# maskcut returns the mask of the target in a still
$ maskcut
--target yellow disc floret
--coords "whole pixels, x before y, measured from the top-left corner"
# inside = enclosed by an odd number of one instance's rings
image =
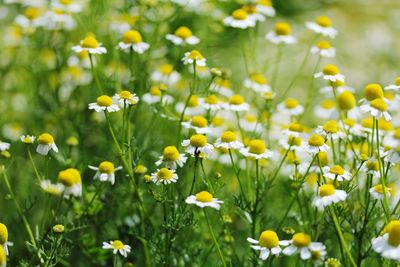
[[[173,176],[173,172],[167,168],[161,168],[157,173],[157,178],[160,180],[170,180]]]
[[[308,143],[309,145],[319,147],[319,146],[323,146],[325,142],[324,138],[321,135],[315,134],[313,135],[309,138]]]
[[[339,69],[336,65],[330,64],[328,64],[323,67],[323,73],[326,75],[335,75],[339,73]]]
[[[240,95],[236,94],[232,96],[229,99],[229,104],[234,105],[240,105],[244,103],[244,98]]]
[[[370,106],[382,112],[384,112],[388,110],[388,106],[386,102],[381,98],[376,98],[378,99],[375,99],[370,102]]]
[[[202,202],[211,202],[213,198],[213,195],[206,191],[202,191],[198,193],[194,196],[196,196],[196,200]]]
[[[322,185],[319,189],[319,195],[322,197],[333,195],[335,192],[335,187],[331,184],[326,184]]]
[[[206,136],[200,134],[196,134],[196,135],[191,136],[190,140],[190,144],[195,147],[203,147],[207,144],[207,140]]]
[[[69,168],[65,170],[59,172],[58,179],[58,181],[66,186],[72,186],[76,184],[80,184],[81,182],[81,177],[80,173],[77,169],[71,168]]]
[[[5,245],[8,240],[8,230],[5,224],[1,223],[0,224],[0,245]]]
[[[48,133],[45,133],[41,134],[38,138],[38,143],[44,145],[48,145],[54,143],[54,139],[52,135]]]
[[[186,39],[192,36],[192,32],[189,28],[185,26],[183,26],[179,27],[175,32],[175,35],[183,39]]]
[[[326,122],[323,126],[323,130],[327,133],[336,133],[340,130],[338,122],[334,120],[330,120]]]
[[[96,48],[100,45],[99,44],[96,38],[92,36],[88,36],[84,38],[81,43],[82,47],[87,48]]]
[[[191,125],[192,125],[199,128],[203,128],[207,127],[208,124],[207,119],[202,116],[193,116],[191,120]]]
[[[353,109],[356,105],[356,100],[352,92],[345,90],[347,91],[344,91],[337,96],[337,100],[340,108],[343,110],[349,110]]]
[[[336,175],[343,175],[345,171],[342,167],[338,165],[335,165],[330,168],[330,173],[332,173]]]
[[[107,107],[111,106],[113,102],[112,98],[106,95],[101,95],[103,96],[99,96],[96,101],[98,105],[103,107]]]
[[[289,98],[285,100],[284,104],[287,109],[292,109],[296,108],[299,104],[299,103],[296,99],[292,98]]]
[[[295,235],[294,233],[292,240],[294,245],[298,247],[305,247],[309,245],[310,245],[311,241],[311,237],[308,235],[304,233],[296,233]]]
[[[261,154],[265,152],[266,150],[266,145],[264,141],[259,139],[255,139],[250,141],[248,147],[249,145],[249,152],[255,154]]]
[[[263,74],[259,73],[255,73],[251,75],[251,80],[259,84],[263,84],[261,85],[267,84],[267,80],[265,76]]]
[[[232,12],[232,17],[236,20],[245,20],[247,18],[248,14],[245,10],[241,9],[238,9]]]
[[[124,248],[124,244],[119,240],[116,240],[112,242],[112,245],[114,249],[121,250]]]
[[[189,58],[193,60],[199,60],[203,59],[203,57],[201,53],[197,50],[193,50],[189,53],[188,58]]]
[[[222,133],[221,137],[221,141],[224,142],[232,142],[237,140],[237,137],[235,133],[231,131],[226,131]]]
[[[323,50],[329,49],[331,46],[331,44],[326,40],[322,40],[320,41],[315,45],[320,49]]]
[[[400,221],[396,220],[398,221],[394,221],[390,222],[390,228],[388,231],[388,243],[393,246],[398,247],[400,244]]]
[[[130,31],[125,32],[122,37],[122,41],[125,43],[130,44],[134,44],[141,43],[142,41],[142,37],[140,33],[138,31],[134,30],[130,30]]]
[[[166,161],[176,161],[178,160],[180,155],[179,152],[175,146],[168,146],[164,148],[163,153],[163,160]]]
[[[204,102],[211,105],[215,105],[218,104],[219,101],[217,96],[213,94],[211,95],[210,95],[206,97],[205,97],[204,101],[206,101]]]
[[[275,231],[269,230],[267,230],[262,232],[259,238],[259,244],[260,246],[270,248],[270,249],[278,246],[279,244],[279,239]]]
[[[324,27],[330,27],[332,26],[332,22],[330,18],[326,16],[319,16],[316,18],[316,22],[319,26]]]
[[[113,163],[108,161],[104,161],[102,162],[101,162],[98,168],[99,168],[99,172],[101,173],[105,173],[109,174],[114,172],[115,171],[115,167]]]
[[[169,75],[171,74],[173,70],[173,66],[170,64],[162,64],[159,69],[160,69],[160,72],[165,75]]]
[[[291,27],[288,23],[284,22],[279,22],[275,24],[275,34],[278,35],[290,35],[291,31]]]
[[[383,95],[383,90],[381,86],[382,85],[376,84],[369,84],[364,88],[365,98],[369,101],[371,101],[378,98],[383,98],[384,94]]]

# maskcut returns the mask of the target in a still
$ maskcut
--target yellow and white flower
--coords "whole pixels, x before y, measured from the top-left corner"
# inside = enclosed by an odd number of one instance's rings
[[[5,251],[4,253],[4,249],[0,244],[0,267],[6,267],[7,263],[7,257]]]
[[[345,170],[339,165],[334,165],[330,167],[328,166],[324,166],[323,168],[324,174],[323,176],[329,179],[340,181],[347,180],[348,182],[351,178],[351,173]]]
[[[223,105],[222,104],[219,100],[217,96],[214,93],[203,98],[200,98],[199,101],[200,107],[201,105],[204,109],[214,111],[219,110],[221,109]]]
[[[343,190],[336,189],[334,185],[330,184],[325,184],[321,186],[320,185],[318,196],[314,197],[313,202],[312,200],[312,205],[318,208],[322,209],[325,207],[341,201],[344,201],[347,197],[347,193]]]
[[[331,45],[327,40],[321,40],[314,46],[312,46],[310,52],[313,54],[317,54],[322,57],[332,58],[335,57],[336,53],[336,49],[333,47]]]
[[[267,92],[272,92],[271,88],[268,84],[266,77],[263,74],[259,73],[252,73],[249,78],[245,78],[247,79],[244,81],[244,86],[247,88],[249,88],[256,92],[256,93],[263,94]]]
[[[237,94],[235,94],[230,97],[228,101],[224,106],[225,109],[235,111],[248,111],[250,107],[248,103],[246,103],[244,99],[241,95]]]
[[[293,98],[288,98],[283,102],[279,104],[277,108],[279,112],[289,114],[292,116],[297,116],[303,113],[304,112],[304,108],[303,106],[299,104],[298,100]]]
[[[237,9],[232,12],[231,16],[226,17],[223,22],[227,26],[231,26],[229,27],[244,29],[248,28],[253,27],[256,25],[256,21],[243,9]]]
[[[37,140],[38,141],[38,145],[36,151],[38,153],[42,155],[47,155],[51,149],[52,150],[55,152],[58,152],[58,148],[55,143],[54,140],[53,136],[48,133],[44,133],[40,135]]]
[[[190,129],[194,129],[197,134],[206,134],[210,132],[211,130],[208,126],[208,122],[206,118],[202,116],[193,116],[190,120],[186,122],[182,122],[182,124],[185,128]]]
[[[262,133],[263,128],[261,124],[256,115],[255,115],[248,113],[239,120],[240,127],[245,131],[250,132]]]
[[[264,15],[264,16],[273,17],[274,17],[276,12],[275,11],[274,6],[273,8],[271,0],[258,0],[256,3],[256,8],[257,12]]]
[[[113,250],[113,254],[121,253],[120,254],[120,255],[126,258],[128,253],[132,252],[131,251],[131,247],[128,245],[123,244],[120,240],[115,240],[113,241],[107,242],[103,242],[102,248],[105,249],[109,249]]]
[[[57,183],[53,184],[50,180],[42,180],[40,183],[40,187],[47,193],[51,195],[58,196],[60,196],[63,192],[65,188],[63,184],[61,183]]]
[[[183,58],[182,59],[184,65],[192,64],[196,64],[197,66],[204,67],[206,66],[206,58],[204,58],[202,54],[197,50],[192,50],[191,52],[187,52],[185,53]]]
[[[193,35],[192,31],[187,27],[186,26],[182,26],[175,30],[174,34],[168,34],[166,35],[166,39],[170,41],[176,45],[182,45],[182,46],[187,44],[191,45],[195,45],[199,43],[201,41],[200,40],[197,36]]]
[[[244,147],[244,145],[239,141],[237,139],[236,133],[231,131],[226,131],[221,134],[221,135],[216,141],[214,145],[215,147],[220,148],[229,149],[238,150]]]
[[[49,30],[65,30],[69,31],[75,29],[76,27],[76,23],[72,15],[64,12],[63,10],[55,8],[53,8],[53,9],[46,12],[43,16],[43,20],[47,21],[46,22],[43,26],[44,26]]]
[[[304,135],[304,127],[302,124],[295,122],[293,122],[289,124],[288,128],[282,131],[282,133],[288,136],[299,137]]]
[[[152,104],[161,102],[164,104],[172,103],[173,101],[173,97],[169,95],[163,93],[159,86],[152,86],[147,94],[146,92],[142,97],[143,101],[149,104]]]
[[[74,0],[54,0],[51,2],[51,6],[54,8],[62,10],[66,12],[74,13],[78,13],[82,11],[82,5],[73,1]]]
[[[107,52],[106,48],[102,47],[102,43],[99,43],[95,37],[93,35],[89,34],[82,40],[81,40],[80,44],[72,47],[72,50],[77,53],[81,53],[82,51],[86,51],[90,54],[103,54],[107,53]]]
[[[36,138],[35,136],[29,135],[23,135],[19,137],[21,138],[20,139],[22,143],[27,144],[33,144]]]
[[[275,231],[269,230],[267,230],[262,232],[259,238],[259,240],[256,240],[252,238],[247,238],[247,241],[252,244],[251,247],[255,250],[260,251],[259,259],[263,260],[267,260],[270,255],[279,255],[282,251],[281,247],[280,246],[279,247],[280,243],[278,236]]]
[[[137,95],[126,90],[124,90],[120,92],[115,94],[113,97],[113,102],[117,102],[122,107],[125,105],[135,105],[139,102],[139,98]]]
[[[167,185],[167,184],[176,183],[178,179],[178,175],[175,172],[175,170],[166,168],[160,168],[162,169],[157,169],[157,171],[151,174],[151,178],[153,182],[157,184],[162,184],[160,183]]]
[[[164,148],[163,153],[163,154],[155,164],[158,166],[165,164],[165,166],[171,169],[175,169],[178,167],[176,166],[182,167],[186,163],[187,157],[179,152],[177,148],[174,146],[168,146]]]
[[[130,52],[131,48],[135,53],[141,54],[145,52],[151,46],[147,43],[143,42],[141,34],[137,31],[135,30],[131,30],[126,32],[122,35],[122,41],[118,43],[117,47],[121,50],[125,52]]]
[[[284,246],[288,246],[281,252],[284,254],[290,256],[299,253],[302,260],[307,260],[311,258],[312,256],[312,252],[315,251],[320,251],[322,252],[326,250],[325,246],[322,243],[318,242],[311,242],[311,237],[307,234],[301,232],[299,233],[294,234],[291,240],[284,240],[279,243]]]
[[[392,189],[391,187],[383,186],[382,184],[378,184],[369,189],[369,192],[374,199],[378,200],[382,200],[384,197],[385,194],[387,198],[390,198]]]
[[[288,44],[293,44],[297,42],[297,41],[296,37],[292,36],[291,33],[292,30],[290,25],[287,23],[283,22],[279,22],[275,24],[275,30],[271,32],[270,32],[266,35],[266,39],[275,44],[279,44],[283,43]]]
[[[390,121],[392,118],[388,111],[388,105],[384,99],[385,98],[377,98],[367,103],[361,105],[360,110],[363,112],[371,114],[371,116],[376,117],[374,118],[378,119],[383,116],[386,121]]]
[[[272,157],[273,156],[273,152],[267,149],[266,146],[265,141],[258,139],[254,139],[249,142],[247,147],[240,149],[240,153],[246,157],[253,158],[257,160],[262,159],[267,159]]]
[[[26,8],[25,7],[24,13],[16,16],[15,21],[17,25],[26,30],[29,32],[37,27],[43,26],[47,23],[43,16],[42,11],[39,7],[30,6]]]
[[[375,158],[371,158],[365,162],[361,168],[361,170],[362,170],[368,174],[370,174],[374,177],[380,177],[379,164],[378,160]]]
[[[335,140],[337,139],[341,139],[345,138],[345,133],[341,131],[340,126],[340,125],[337,121],[333,120],[328,120],[325,124],[321,126],[321,125],[317,127],[316,132],[318,134],[325,137],[327,139],[331,139],[331,138]]]
[[[5,224],[1,223],[0,224],[0,245],[0,250],[7,255],[9,254],[8,249],[8,230]],[[1,260],[0,262],[1,264]]]
[[[216,198],[214,198],[212,194],[206,191],[202,191],[194,195],[192,195],[186,198],[185,202],[188,204],[194,204],[202,208],[206,207],[210,207],[219,210],[221,205],[224,202]]]
[[[232,96],[234,94],[231,88],[231,83],[229,79],[221,78],[223,79],[219,79],[216,81],[211,85],[211,89],[213,92],[217,92],[219,94],[228,98]]]
[[[304,144],[300,136],[296,137],[289,135],[287,138],[285,134],[279,141],[279,144],[286,150],[288,150],[290,148],[291,151],[302,151],[303,149]]]
[[[0,139],[0,151],[4,151],[9,149],[10,148],[10,144],[2,141]]]
[[[335,101],[334,101],[330,99],[327,99],[320,102],[314,109],[314,115],[317,117],[325,120],[335,118],[339,115],[337,110]]]
[[[400,89],[400,76],[398,76],[397,78],[396,76],[395,82],[392,84],[385,87],[383,88],[386,90],[399,91]]]
[[[318,16],[315,21],[316,22],[308,22],[306,23],[306,27],[318,34],[332,38],[335,38],[336,34],[338,33],[336,29],[332,27],[332,22],[330,18],[326,16]]]
[[[115,167],[113,163],[108,161],[104,161],[100,163],[98,167],[93,166],[89,165],[88,167],[91,169],[96,171],[96,173],[94,177],[94,179],[98,179],[102,182],[104,182],[109,181],[113,186],[115,182],[115,172],[122,169],[122,166]]]
[[[207,143],[207,138],[205,135],[197,134],[194,135],[189,138],[191,139],[187,139],[182,142],[182,146],[186,147],[186,153],[190,154],[193,156],[197,157],[203,154],[208,157],[212,153],[214,148],[211,144]]]
[[[80,197],[82,194],[82,182],[80,173],[77,169],[73,168],[69,168],[67,169],[59,172],[58,177],[58,182],[64,185],[64,190],[63,195],[67,198],[71,195],[76,197]]]
[[[162,64],[158,69],[153,72],[152,71],[151,77],[152,81],[159,83],[163,83],[169,86],[172,86],[176,84],[180,79],[180,74],[176,71],[174,70],[172,65],[170,64]]]
[[[382,235],[372,240],[372,247],[374,251],[378,253],[383,257],[391,260],[400,261],[400,220],[394,220],[389,222],[389,223],[385,228]]]
[[[340,81],[343,82],[345,81],[345,77],[344,75],[340,73],[339,69],[336,65],[330,64],[328,64],[324,66],[322,72],[315,73],[314,76],[316,78],[321,77],[325,80],[332,82]]]
[[[329,146],[325,143],[325,138],[318,134],[314,134],[309,138],[307,143],[304,147],[305,151],[310,152],[308,153],[315,154],[321,152],[319,151],[326,152],[329,150]]]
[[[115,102],[112,98],[106,95],[102,95],[97,98],[95,103],[90,103],[88,106],[89,109],[92,109],[96,111],[97,112],[107,111],[108,112],[115,112],[120,110],[120,108]]]

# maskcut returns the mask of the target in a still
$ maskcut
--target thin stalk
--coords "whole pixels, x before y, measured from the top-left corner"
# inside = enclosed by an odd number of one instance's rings
[[[92,55],[89,52],[89,57],[90,63],[92,74],[95,80],[97,91],[98,89],[99,94],[104,94],[104,92],[102,88],[98,77],[94,67]]]
[[[212,228],[210,224],[209,219],[207,214],[206,209],[203,209],[207,224],[211,235],[218,252],[221,262],[224,267],[226,267],[226,263],[222,252],[219,245]]]

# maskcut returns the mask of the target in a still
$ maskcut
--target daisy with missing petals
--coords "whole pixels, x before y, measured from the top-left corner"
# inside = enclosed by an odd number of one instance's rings
[[[33,144],[36,138],[35,136],[29,135],[22,135],[20,138],[21,142],[25,144]]]
[[[274,8],[272,5],[272,4],[271,0],[258,0],[256,3],[256,11],[261,14],[265,16],[271,17],[275,16],[275,12],[276,13]]]
[[[248,103],[246,103],[244,99],[241,95],[235,94],[230,97],[228,103],[227,102],[224,106],[225,109],[235,111],[248,111],[250,107]]]
[[[194,204],[201,208],[208,207],[210,207],[219,210],[220,206],[223,202],[224,201],[219,200],[216,198],[214,198],[212,194],[206,191],[202,191],[194,195],[192,195],[186,198],[185,202],[188,204]]]
[[[204,67],[206,66],[206,60],[198,50],[192,50],[191,52],[187,52],[185,53],[183,58],[182,59],[184,65],[192,64],[196,64],[197,66]]]
[[[315,22],[308,22],[306,23],[306,27],[311,30],[318,34],[332,38],[333,38],[337,35],[337,31],[336,29],[332,27],[332,22],[330,18],[326,16],[318,16]]]
[[[180,79],[180,74],[176,71],[174,71],[173,66],[170,64],[162,64],[158,69],[153,72],[152,71],[151,77],[152,81],[159,83],[163,83],[169,86],[172,86],[176,84]]]
[[[397,77],[396,78],[394,84],[389,85],[383,88],[386,90],[388,90],[399,91],[400,89],[400,76],[399,76]]]
[[[391,195],[392,188],[390,187],[383,186],[382,184],[378,184],[373,187],[369,189],[369,192],[373,198],[377,200],[381,200],[384,198],[384,194],[386,194],[386,196],[388,199]]]
[[[9,149],[10,148],[10,144],[2,141],[0,139],[0,151],[4,151]]]
[[[263,94],[267,92],[271,92],[272,91],[270,86],[269,86],[266,78],[263,74],[259,73],[252,73],[249,78],[247,78],[244,82],[244,86],[251,89],[257,93]]]
[[[299,104],[298,100],[297,100],[293,98],[288,98],[283,102],[279,104],[277,108],[280,112],[289,114],[292,116],[297,116],[303,113],[304,112],[304,108],[303,106]]]
[[[341,166],[337,165],[333,165],[332,167],[326,166],[323,167],[324,175],[326,178],[339,181],[347,180],[348,182],[351,178],[351,173],[343,169]]]
[[[115,182],[115,171],[121,170],[122,168],[122,166],[120,166],[116,168],[115,167],[113,163],[108,161],[104,161],[100,163],[98,167],[93,166],[89,165],[88,167],[92,170],[95,170],[96,172],[94,179],[98,179],[102,182],[104,182],[108,181],[113,185]]]
[[[166,168],[163,168],[159,169],[155,172],[151,174],[151,177],[152,181],[158,185],[162,183],[165,185],[169,184],[174,183],[178,180],[178,176],[175,172],[175,170]]]
[[[49,153],[50,150],[52,150],[57,153],[58,152],[58,148],[55,143],[54,140],[53,136],[48,133],[44,133],[40,135],[37,140],[38,141],[38,145],[36,151],[38,153],[45,156]]]
[[[99,43],[96,38],[92,35],[89,35],[82,40],[81,39],[80,45],[73,46],[72,49],[73,51],[77,53],[81,53],[82,51],[86,51],[90,54],[103,54],[107,53],[107,52],[106,48],[102,47],[102,43]]]
[[[113,97],[114,102],[118,102],[120,106],[129,105],[135,105],[139,102],[139,98],[137,95],[126,90],[124,90],[119,93],[116,93]]]
[[[232,12],[231,16],[226,17],[223,22],[227,26],[234,27],[232,28],[246,29],[250,27],[254,27],[256,25],[256,21],[243,9],[237,9]]]
[[[190,129],[194,129],[197,134],[205,134],[210,132],[210,128],[208,127],[208,123],[207,119],[202,116],[194,116],[187,122],[182,122],[182,124],[185,128]]]
[[[301,232],[299,233],[294,234],[291,240],[285,240],[280,242],[280,245],[287,246],[283,251],[282,253],[289,256],[299,253],[302,260],[307,260],[311,258],[313,250],[313,252],[318,251],[322,252],[326,250],[324,245],[322,243],[318,242],[311,242],[311,237],[307,234]]]
[[[128,253],[132,252],[131,251],[131,247],[128,245],[123,244],[120,240],[115,240],[113,241],[107,242],[103,242],[103,244],[102,248],[105,249],[109,249],[113,250],[113,254],[117,254],[119,252],[121,256],[125,257],[126,258]]]
[[[120,107],[115,103],[114,102],[113,98],[110,97],[106,95],[103,95],[98,97],[95,103],[90,103],[88,106],[89,109],[93,109],[97,112],[107,111],[110,112],[115,112],[120,110]]]
[[[63,195],[67,198],[71,195],[76,197],[80,197],[82,194],[82,184],[80,172],[77,169],[73,168],[69,168],[67,169],[59,172],[58,177],[58,182],[64,185],[64,190]]]
[[[327,40],[320,40],[314,47],[313,45],[310,51],[313,54],[317,54],[322,57],[332,58],[335,57],[336,53],[336,49],[333,47],[331,45]]]
[[[273,152],[267,149],[264,141],[259,139],[254,139],[249,142],[249,143],[247,147],[240,149],[241,154],[247,157],[253,158],[257,160],[262,159],[267,159],[272,157],[273,156]]]
[[[143,42],[141,34],[137,31],[135,30],[131,30],[126,32],[122,35],[122,40],[123,41],[119,42],[118,47],[119,49],[124,51],[125,52],[130,52],[131,48],[135,53],[141,54],[145,52],[151,46],[147,43]]]
[[[168,168],[172,169],[176,169],[178,167],[176,166],[182,167],[186,163],[187,157],[184,155],[179,153],[178,149],[174,146],[168,146],[164,148],[163,153],[163,154],[155,164],[159,166],[164,163]]]
[[[320,151],[325,152],[329,151],[329,147],[326,143],[325,145],[325,139],[321,135],[315,134],[308,139],[307,145],[306,143],[304,150],[312,154],[316,154],[320,152]]]
[[[297,39],[293,36],[291,34],[291,30],[292,32],[291,26],[287,23],[283,22],[279,22],[275,24],[275,30],[271,32],[270,32],[266,35],[266,39],[275,44],[279,44],[283,43],[288,44],[293,44],[297,42]]]
[[[207,139],[205,135],[197,134],[194,135],[189,138],[191,139],[187,139],[182,142],[182,146],[186,147],[186,152],[196,157],[200,156],[202,154],[206,155],[204,156],[209,156],[212,152],[214,148],[211,144],[207,143]]]
[[[216,141],[214,145],[214,146],[218,148],[231,149],[237,150],[243,148],[244,146],[241,142],[237,140],[237,138],[236,133],[235,133],[231,131],[226,131],[221,134],[221,135]]]
[[[49,180],[42,180],[40,183],[40,187],[47,193],[54,196],[60,196],[63,192],[65,187],[64,186],[62,183],[58,183],[54,184]]]
[[[364,104],[360,107],[361,111],[365,112],[366,113],[370,113],[374,118],[378,119],[383,116],[386,121],[390,121],[392,119],[390,114],[387,112],[388,108],[388,105],[383,98],[377,98],[367,103],[369,104]]]
[[[259,240],[256,240],[252,238],[247,238],[247,241],[252,244],[251,247],[255,250],[261,251],[260,252],[259,258],[262,260],[267,260],[270,255],[271,254],[276,256],[280,254],[282,250],[279,245],[280,245],[280,242],[278,237],[275,231],[269,230],[267,230],[262,232],[259,238]]]
[[[191,45],[195,45],[199,43],[200,41],[199,37],[194,36],[192,32],[189,28],[185,26],[182,26],[175,30],[174,34],[168,34],[166,35],[166,39],[170,41],[176,45],[181,45],[183,46],[187,44]]]
[[[325,207],[338,202],[343,201],[347,198],[347,193],[343,190],[339,190],[334,187],[334,185],[330,184],[325,184],[319,187],[319,194],[313,200],[312,205],[320,209],[322,209]]]
[[[330,64],[328,64],[324,66],[322,72],[319,72],[314,74],[314,78],[322,77],[325,80],[329,80],[327,81],[334,82],[339,81],[343,82],[345,81],[345,77],[344,75],[340,73],[339,69],[336,65]]]
[[[382,235],[372,240],[372,247],[374,251],[378,253],[383,257],[391,260],[400,261],[400,220],[394,220],[390,221],[383,231]]]

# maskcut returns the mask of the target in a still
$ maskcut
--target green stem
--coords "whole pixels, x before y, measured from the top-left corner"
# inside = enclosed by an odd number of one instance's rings
[[[213,240],[216,247],[223,266],[226,267],[226,263],[223,255],[218,242],[213,231],[212,227],[211,227],[207,213],[205,209],[203,209],[205,217],[207,224],[208,227]]]
[[[246,198],[245,191],[241,182],[239,174],[239,170],[236,169],[236,166],[234,162],[232,153],[231,149],[228,149],[228,151],[230,158],[232,166],[234,170],[235,176],[237,179],[241,192],[241,193],[246,204],[247,207],[247,203],[248,203]]]
[[[34,161],[29,147],[27,149],[29,158],[35,172],[35,174],[38,180],[39,184],[39,186],[42,179]]]
[[[91,65],[92,74],[95,80],[97,91],[98,89],[99,94],[104,94],[103,90],[101,86],[100,82],[94,67],[92,55],[89,52],[90,67]]]

